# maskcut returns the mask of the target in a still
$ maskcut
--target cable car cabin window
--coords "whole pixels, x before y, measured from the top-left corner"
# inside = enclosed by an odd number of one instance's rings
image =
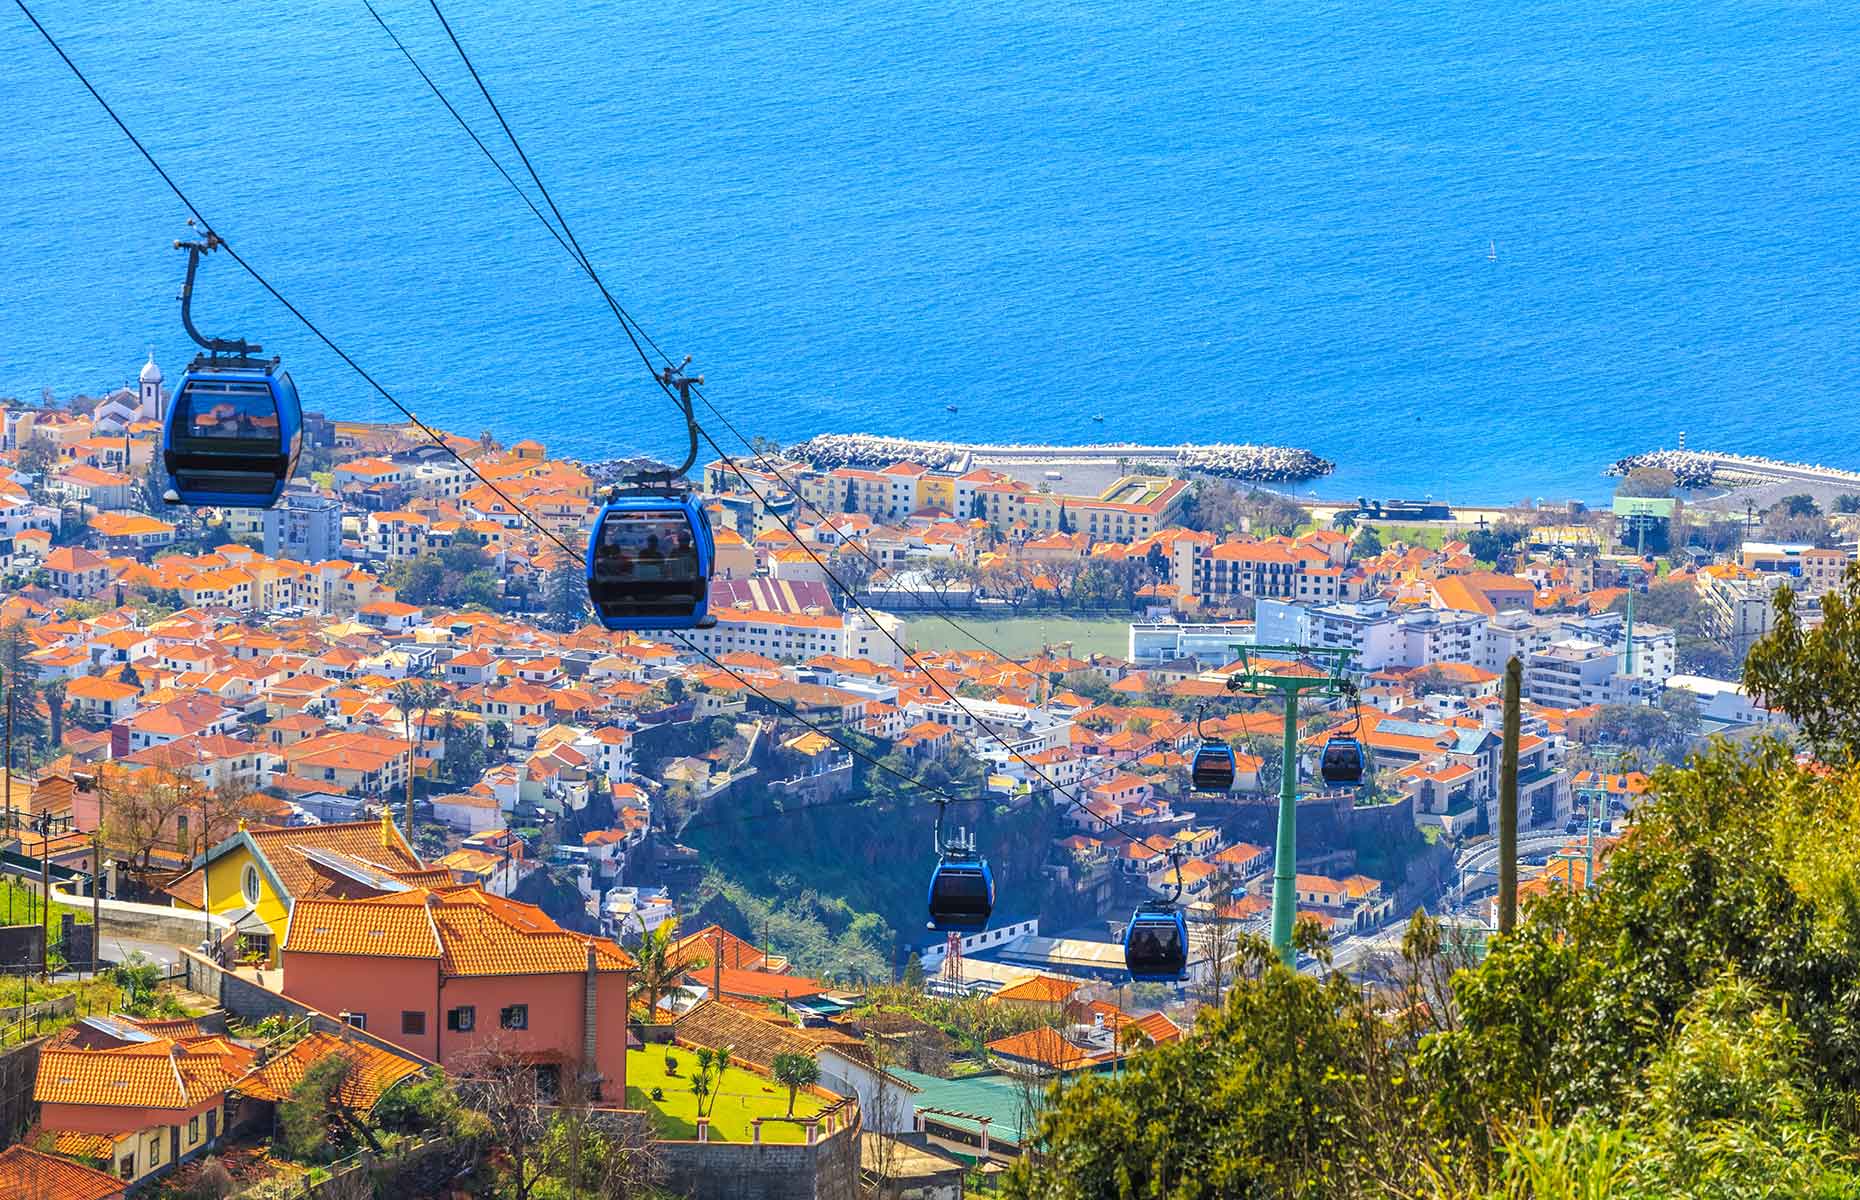
[[[281,446],[281,420],[269,387],[262,380],[205,378],[188,380],[175,402],[177,409],[172,426],[178,437],[189,442],[207,442],[201,449],[217,449],[229,443],[238,443],[241,450],[256,448],[277,452]]]
[[[1180,980],[1186,969],[1186,934],[1179,910],[1161,911],[1150,909],[1136,914],[1126,934],[1125,947],[1126,966],[1133,979],[1140,982]]]
[[[1172,963],[1182,957],[1183,951],[1174,924],[1143,924],[1133,931],[1130,940],[1130,955],[1133,962],[1151,965]]]
[[[609,512],[603,521],[594,560],[596,582],[625,584],[676,583],[683,585],[679,590],[689,592],[699,573],[698,556],[689,525],[681,512]]]
[[[944,869],[937,871],[932,899],[933,913],[957,916],[989,916],[992,906],[988,881],[980,872],[970,869]]]

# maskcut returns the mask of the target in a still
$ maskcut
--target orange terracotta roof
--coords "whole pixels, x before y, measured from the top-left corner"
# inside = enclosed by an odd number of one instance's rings
[[[250,1063],[254,1052],[218,1037],[181,1043],[164,1039],[109,1048],[46,1047],[41,1054],[32,1098],[40,1103],[174,1110],[190,1109],[225,1091]]]
[[[353,1110],[366,1115],[390,1088],[423,1070],[422,1063],[359,1040],[348,1040],[328,1032],[313,1033],[264,1065],[252,1071],[236,1083],[235,1090],[250,1097],[276,1102],[286,1098],[311,1067],[326,1057],[341,1056],[350,1060],[351,1068],[337,1091],[338,1098]]]
[[[1035,1062],[1051,1069],[1063,1071],[1087,1067],[1099,1060],[1099,1055],[1082,1049],[1065,1040],[1058,1032],[1049,1028],[1039,1028],[986,1043],[989,1053]]]
[[[1006,986],[992,996],[994,1002],[1013,1001],[1036,1003],[1062,1003],[1070,998],[1082,985],[1073,981],[1045,975],[1037,975],[1031,978]]]
[[[27,1200],[106,1200],[124,1195],[126,1186],[124,1182],[100,1171],[19,1145],[14,1145],[0,1152],[0,1194]],[[104,1155],[113,1154],[114,1142],[110,1141]]]
[[[415,890],[362,899],[299,901],[294,910],[284,949],[293,953],[437,958],[448,976],[524,975],[586,971],[588,948],[594,948],[598,970],[615,971],[629,969],[633,960],[614,943],[564,930],[538,908],[491,895],[477,886]]]

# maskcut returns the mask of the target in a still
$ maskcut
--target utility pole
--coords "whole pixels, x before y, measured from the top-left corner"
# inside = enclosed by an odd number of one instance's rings
[[[101,837],[100,830],[93,830],[91,854],[91,891],[93,903],[93,930],[91,938],[90,975],[94,981],[97,973],[99,949],[102,935],[100,915],[100,896],[102,881]]]
[[[1631,580],[1627,591],[1625,628],[1626,636],[1626,674],[1632,679],[1635,673],[1634,634],[1634,612],[1636,589],[1634,585],[1640,578],[1644,578],[1644,539],[1645,525],[1643,520],[1636,525],[1637,555],[1635,566],[1636,577]]]
[[[43,935],[41,941],[41,974],[44,981],[50,982],[49,959],[49,944],[51,936],[51,905],[49,887],[49,834],[51,817],[49,810],[41,813],[39,820],[41,876],[42,922]]]
[[[1498,928],[1501,933],[1510,933],[1515,926],[1517,909],[1517,885],[1518,786],[1522,663],[1514,654],[1506,665],[1503,701],[1503,736],[1499,806],[1499,853]]]
[[[5,831],[0,836],[11,836],[14,825],[13,810],[11,798],[14,757],[13,752],[13,706],[10,680],[6,680],[4,668],[0,666],[0,682],[7,685],[0,688],[0,704],[4,704],[4,747]]]

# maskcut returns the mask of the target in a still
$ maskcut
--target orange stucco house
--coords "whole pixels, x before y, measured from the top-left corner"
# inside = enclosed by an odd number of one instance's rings
[[[299,900],[292,911],[283,947],[283,993],[346,1020],[385,1040],[454,1070],[489,1048],[534,1062],[546,1088],[579,1079],[596,1098],[617,1101],[625,1097],[626,1019],[632,960],[616,943],[562,929],[539,909],[473,887],[420,888],[370,898]]]

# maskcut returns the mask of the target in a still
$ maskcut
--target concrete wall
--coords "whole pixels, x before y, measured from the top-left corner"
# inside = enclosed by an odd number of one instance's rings
[[[34,1119],[36,1108],[32,1100],[40,1049],[46,1039],[37,1039],[21,1045],[0,1055],[0,1147],[14,1144]]]
[[[657,1142],[654,1148],[665,1170],[663,1187],[672,1194],[696,1200],[860,1200],[860,1152],[859,1123],[855,1120],[811,1145],[705,1142]]]
[[[98,905],[103,929],[102,942],[106,955],[110,952],[112,937],[133,939],[187,947],[197,946],[206,939],[210,928],[222,933],[231,927],[225,917],[207,915],[190,910],[142,903],[104,899]],[[89,911],[92,902],[89,897],[53,888],[54,902]]]
[[[15,968],[30,966],[35,969],[40,966],[44,933],[42,926],[35,924],[0,925],[0,967]]]

